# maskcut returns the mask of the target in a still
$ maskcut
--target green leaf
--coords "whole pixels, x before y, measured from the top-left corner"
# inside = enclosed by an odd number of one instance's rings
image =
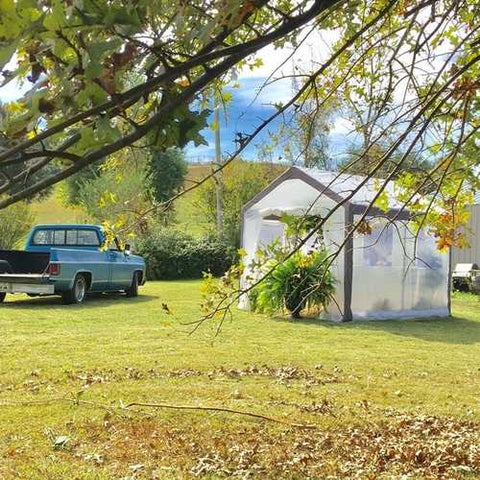
[[[384,190],[379,196],[375,202],[375,206],[380,209],[383,213],[387,212],[389,208],[389,197],[386,191]]]
[[[98,139],[104,142],[111,142],[116,140],[121,136],[120,132],[117,127],[113,126],[107,116],[102,116],[96,121],[97,135]]]
[[[18,43],[19,42],[15,41],[11,43],[6,45],[1,45],[1,42],[0,45],[0,70],[3,70],[6,64],[10,61],[16,50]]]
[[[79,106],[88,106],[91,102],[91,104],[95,105],[103,103],[107,99],[108,95],[100,86],[94,83],[88,83],[86,87],[81,91],[78,94],[76,99]]]
[[[65,26],[67,22],[65,14],[65,6],[63,2],[59,0],[54,0],[51,5],[50,11],[43,21],[43,25],[47,30],[56,31],[60,29]]]
[[[116,51],[121,47],[122,43],[121,39],[115,39],[113,40],[99,42],[88,45],[88,49],[90,58],[94,61],[98,62],[104,58],[105,54]]]
[[[103,72],[104,68],[102,64],[94,60],[90,62],[89,62],[85,69],[85,77],[90,80],[92,80],[97,77],[101,76],[102,72]]]

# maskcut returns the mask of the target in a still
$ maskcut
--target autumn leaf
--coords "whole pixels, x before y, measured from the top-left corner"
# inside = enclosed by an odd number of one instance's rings
[[[359,233],[363,235],[369,235],[371,234],[373,230],[371,224],[366,220],[364,219],[360,221],[357,227],[358,234]]]

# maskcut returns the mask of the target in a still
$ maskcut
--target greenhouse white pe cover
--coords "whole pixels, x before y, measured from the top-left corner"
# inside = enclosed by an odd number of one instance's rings
[[[246,266],[255,258],[258,248],[264,247],[276,239],[285,240],[285,226],[279,219],[284,214],[301,216],[306,214],[317,215],[327,218],[322,230],[325,247],[331,252],[339,252],[332,266],[332,272],[336,280],[336,291],[334,300],[321,316],[335,320],[348,320],[358,318],[382,319],[387,318],[446,316],[450,313],[449,278],[449,254],[438,252],[434,238],[425,231],[415,234],[409,229],[408,219],[409,215],[396,200],[394,183],[388,184],[386,189],[390,210],[386,214],[373,207],[367,212],[371,233],[355,233],[350,240],[346,234],[351,224],[359,221],[378,191],[380,181],[359,176],[296,167],[292,167],[244,207],[242,223],[242,245],[247,254],[245,261]],[[247,268],[242,281],[243,288],[249,286],[246,277],[253,275]],[[241,308],[249,309],[248,298],[245,294],[240,303]],[[313,237],[303,248],[309,250],[315,243]]]

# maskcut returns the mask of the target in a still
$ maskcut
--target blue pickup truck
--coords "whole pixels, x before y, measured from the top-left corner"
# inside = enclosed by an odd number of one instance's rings
[[[145,263],[142,257],[131,254],[129,245],[122,248],[118,240],[106,234],[102,227],[91,225],[38,225],[32,229],[28,237],[25,251],[0,250],[0,302],[4,301],[7,293],[25,293],[32,296],[49,295],[61,295],[65,304],[79,304],[85,299],[87,292],[125,292],[127,296],[134,297],[138,295],[138,287],[145,282]]]

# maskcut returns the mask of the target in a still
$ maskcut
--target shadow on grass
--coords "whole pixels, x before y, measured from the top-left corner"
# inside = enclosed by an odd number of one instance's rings
[[[128,297],[121,293],[94,293],[88,295],[82,304],[78,305],[64,305],[61,296],[52,296],[24,298],[14,301],[8,301],[10,296],[7,296],[7,301],[0,306],[1,309],[16,309],[24,307],[32,307],[45,308],[62,306],[67,309],[74,308],[94,308],[105,307],[120,303],[133,304],[143,303],[158,299],[158,296],[138,294],[140,295],[134,298]]]
[[[271,320],[278,322],[287,322],[292,325],[296,324],[311,328],[345,329],[362,331],[385,332],[394,335],[419,339],[432,342],[436,342],[456,344],[473,344],[480,343],[480,321],[476,321],[459,316],[442,318],[403,319],[387,320],[358,320],[351,322],[339,323],[326,321],[313,318],[304,318],[293,320],[287,317],[275,317]]]

